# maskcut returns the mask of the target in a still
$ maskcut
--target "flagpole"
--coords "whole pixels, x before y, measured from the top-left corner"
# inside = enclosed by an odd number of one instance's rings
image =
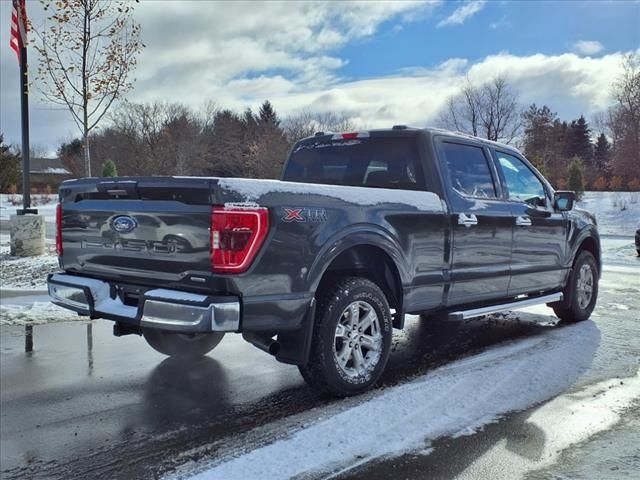
[[[22,180],[23,206],[22,211],[18,211],[18,214],[33,213],[37,214],[37,210],[31,208],[31,203],[30,194],[31,190],[30,183],[30,151],[29,128],[29,118],[28,95],[29,85],[27,65],[27,53],[26,42],[22,41],[20,47],[20,73],[21,105],[22,154],[22,172],[23,176]]]

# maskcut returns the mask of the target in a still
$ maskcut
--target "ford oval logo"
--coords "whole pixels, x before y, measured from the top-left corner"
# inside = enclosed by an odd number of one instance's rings
[[[111,228],[116,232],[124,234],[132,232],[137,226],[136,220],[130,216],[117,216],[112,220],[111,224]]]

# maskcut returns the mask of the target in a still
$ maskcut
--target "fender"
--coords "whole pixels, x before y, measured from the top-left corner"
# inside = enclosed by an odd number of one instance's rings
[[[601,244],[599,235],[595,226],[593,225],[584,225],[581,229],[573,228],[568,239],[568,243],[571,249],[568,256],[568,268],[572,267],[578,252],[579,247],[585,240],[590,238],[594,241],[596,249],[596,260],[598,267],[599,276],[601,276],[602,271],[601,250]]]
[[[380,248],[388,254],[395,264],[399,274],[402,286],[410,283],[408,263],[393,234],[380,226],[366,223],[351,226],[337,233],[328,239],[320,250],[309,270],[308,277],[308,291],[315,292],[324,274],[332,262],[342,253],[350,248],[361,245],[366,245]]]

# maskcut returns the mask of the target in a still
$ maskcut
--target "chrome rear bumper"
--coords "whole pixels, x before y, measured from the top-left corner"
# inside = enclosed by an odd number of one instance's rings
[[[145,291],[136,306],[125,305],[108,282],[91,278],[59,273],[49,275],[48,282],[49,297],[54,304],[94,318],[105,318],[138,325],[144,327],[183,332],[238,332],[240,327],[240,303],[238,297],[216,297],[166,289],[156,289]]]

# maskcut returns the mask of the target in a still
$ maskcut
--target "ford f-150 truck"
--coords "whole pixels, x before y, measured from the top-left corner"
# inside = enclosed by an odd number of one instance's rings
[[[389,129],[337,134],[319,133],[294,144],[280,180],[184,177],[87,178],[62,182],[59,194],[56,243],[62,272],[51,275],[47,281],[52,302],[87,316],[113,320],[115,335],[141,334],[153,348],[166,355],[189,357],[206,355],[228,332],[236,332],[280,361],[297,365],[305,380],[318,391],[341,396],[359,393],[377,382],[389,357],[393,329],[403,329],[405,314],[440,315],[459,320],[535,304],[549,304],[563,323],[587,320],[595,306],[601,269],[599,237],[593,215],[574,208],[574,193],[555,191],[539,172],[513,147],[443,130],[396,127]]]

